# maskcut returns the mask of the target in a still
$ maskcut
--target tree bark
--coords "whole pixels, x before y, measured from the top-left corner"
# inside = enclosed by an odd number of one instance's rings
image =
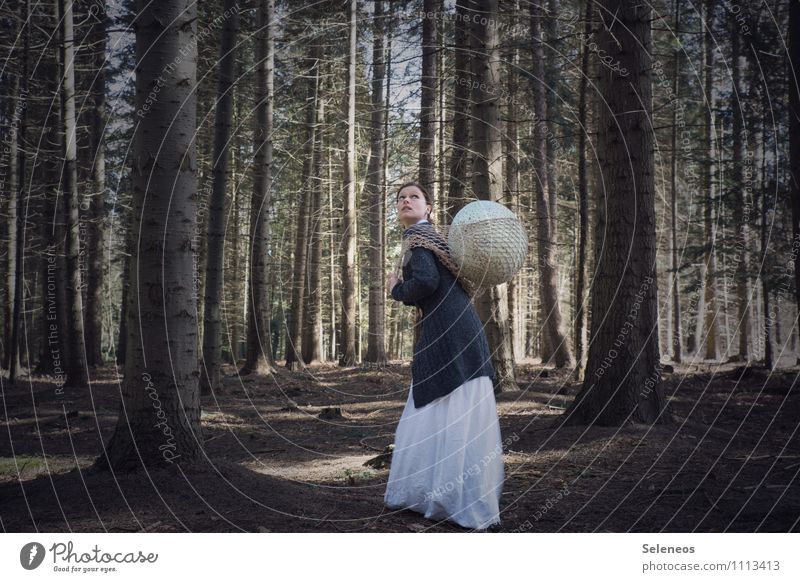
[[[623,79],[608,67],[599,67],[597,114],[599,167],[607,179],[597,181],[607,186],[605,198],[598,203],[596,283],[592,287],[592,329],[586,377],[581,390],[562,417],[564,424],[618,426],[628,422],[663,423],[668,421],[666,402],[660,382],[661,372],[659,348],[656,261],[654,160],[654,137],[650,123],[652,112],[652,66],[651,9],[635,0],[604,0],[597,6],[604,23],[599,32],[596,45],[630,73]]]
[[[195,141],[197,48],[186,53],[186,47],[196,47],[197,5],[189,0],[163,0],[159,3],[137,0],[136,73],[137,130],[134,137],[133,185],[134,189],[133,228],[137,235],[130,267],[129,334],[120,410],[116,429],[98,462],[98,467],[125,470],[190,463],[200,458],[202,447],[197,341],[198,325],[193,287],[193,244],[197,223],[197,161]],[[162,86],[155,101],[147,97],[158,83]]]

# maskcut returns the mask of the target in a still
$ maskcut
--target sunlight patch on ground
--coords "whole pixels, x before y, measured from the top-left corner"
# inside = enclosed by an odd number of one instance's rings
[[[325,482],[338,481],[345,483],[375,477],[381,473],[363,465],[367,460],[374,458],[375,454],[369,454],[332,458],[318,458],[305,462],[289,462],[283,463],[275,459],[263,459],[259,461],[248,461],[242,465],[252,471],[277,477],[305,482]]]
[[[19,481],[25,481],[49,474],[53,475],[68,472],[78,468],[85,469],[94,463],[95,457],[77,457],[78,464],[76,468],[75,459],[65,456],[48,456],[45,464],[45,458],[39,455],[18,455],[15,462],[15,457],[0,457],[0,482]]]

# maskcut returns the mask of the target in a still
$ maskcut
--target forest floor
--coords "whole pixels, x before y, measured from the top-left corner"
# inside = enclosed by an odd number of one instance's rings
[[[114,429],[120,399],[115,368],[98,369],[91,391],[72,401],[55,400],[53,382],[37,378],[15,390],[4,387],[0,458],[0,528],[7,532],[126,532],[147,531],[352,532],[467,531],[452,523],[429,521],[413,511],[389,511],[382,504],[388,470],[364,466],[391,442],[408,393],[410,366],[398,363],[381,370],[320,365],[303,374],[281,370],[270,378],[240,378],[229,368],[222,393],[203,398],[202,422],[207,464],[117,475],[90,467]],[[787,366],[774,371],[732,364],[680,366],[663,377],[673,422],[651,426],[556,428],[558,417],[580,388],[565,372],[530,363],[518,366],[518,389],[497,395],[506,474],[501,504],[501,532],[641,532],[800,531],[800,387],[796,386],[800,368]]]

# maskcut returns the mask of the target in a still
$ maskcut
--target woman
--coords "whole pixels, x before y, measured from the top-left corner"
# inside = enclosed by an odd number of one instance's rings
[[[482,324],[461,282],[445,241],[429,221],[433,201],[427,191],[415,182],[400,187],[396,199],[398,219],[406,228],[402,236],[411,248],[404,256],[403,281],[393,273],[388,274],[387,287],[395,300],[421,309],[421,331],[414,349],[411,390],[398,426],[384,504],[391,509],[406,508],[422,513],[429,519],[448,519],[466,528],[483,529],[499,522],[499,503],[504,477],[501,440],[493,388],[495,374]]]

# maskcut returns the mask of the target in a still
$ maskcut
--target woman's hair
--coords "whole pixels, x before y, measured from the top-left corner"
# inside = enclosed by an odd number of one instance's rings
[[[404,189],[408,187],[415,187],[422,192],[427,204],[433,206],[433,202],[432,197],[426,188],[420,184],[416,182],[411,181],[403,184],[399,187],[396,193],[396,201],[399,196],[400,192]],[[427,220],[433,224],[429,213]]]

